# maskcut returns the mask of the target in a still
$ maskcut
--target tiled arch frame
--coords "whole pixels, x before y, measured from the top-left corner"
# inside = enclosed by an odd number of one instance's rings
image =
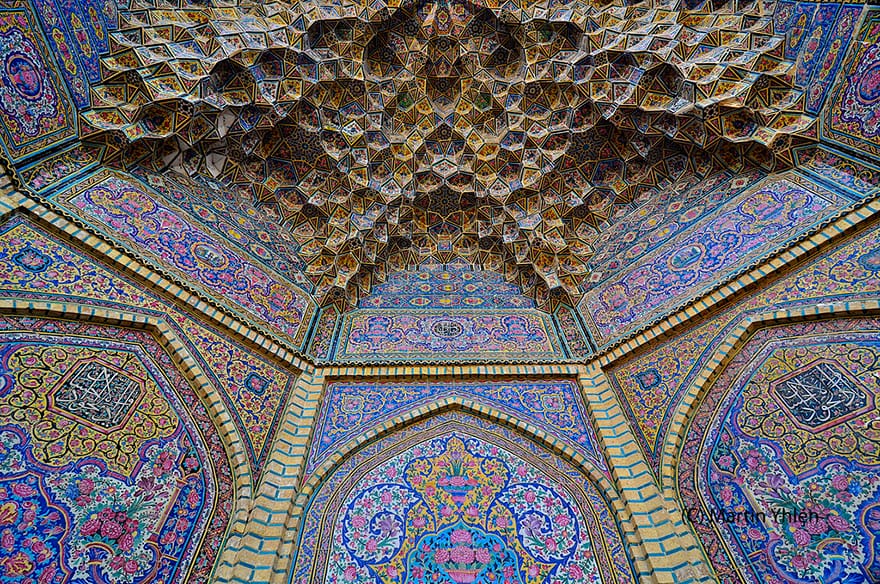
[[[616,516],[618,527],[622,537],[626,534],[626,541],[631,560],[637,571],[650,570],[638,531],[626,502],[620,495],[608,476],[589,459],[569,446],[553,438],[549,433],[523,420],[473,399],[453,395],[399,414],[349,440],[315,470],[302,485],[290,506],[286,525],[291,537],[278,549],[274,570],[276,574],[288,574],[293,568],[295,543],[311,498],[340,465],[366,445],[405,429],[421,421],[449,412],[458,412],[509,428],[517,435],[547,452],[563,458],[587,477],[603,497],[609,508]]]
[[[609,428],[615,432],[617,427],[629,427],[632,421],[625,418],[620,403],[621,397],[611,388],[605,371],[619,361],[659,341],[684,334],[696,323],[706,322],[704,316],[710,318],[734,303],[739,296],[747,296],[774,282],[778,275],[793,267],[809,262],[824,250],[836,247],[875,223],[880,217],[880,200],[874,191],[863,203],[845,212],[812,234],[756,264],[749,270],[728,283],[702,296],[627,340],[601,351],[589,365],[590,374],[585,379],[609,406]],[[693,527],[685,519],[677,487],[678,456],[693,409],[699,405],[699,398],[711,384],[713,375],[718,375],[752,334],[764,327],[810,319],[873,314],[878,302],[841,302],[836,303],[820,303],[795,309],[769,312],[744,318],[705,362],[696,381],[689,386],[684,398],[671,414],[671,422],[662,446],[659,474],[655,474],[645,462],[644,452],[632,433],[627,430],[619,432],[622,444],[619,448],[635,461],[631,474],[640,478],[650,475],[659,488],[656,499],[646,495],[645,502],[654,507],[661,504],[670,528],[685,534],[684,539],[692,544],[687,550],[698,558],[695,567],[707,581],[718,581]],[[674,581],[682,580],[676,574]]]
[[[430,417],[457,409],[509,428],[543,449],[567,457],[572,466],[591,476],[599,475],[598,487],[618,517],[617,524],[630,553],[633,569],[640,582],[709,582],[705,562],[688,532],[670,519],[655,481],[638,451],[616,398],[602,373],[594,367],[572,364],[533,365],[444,365],[305,368],[299,378],[280,427],[246,525],[241,527],[240,536],[231,542],[218,573],[218,582],[288,584],[305,503],[323,479],[358,449],[392,433]],[[323,468],[306,478],[306,463],[321,400],[328,384],[335,381],[421,382],[426,381],[489,381],[511,378],[546,379],[572,379],[581,393],[586,408],[584,421],[592,425],[608,465],[607,475],[588,459],[534,425],[470,399],[449,397],[402,413],[350,439]]]
[[[880,299],[829,303],[819,303],[788,310],[777,310],[746,317],[729,333],[702,367],[674,412],[669,429],[664,440],[660,469],[660,484],[663,495],[675,520],[689,526],[698,542],[697,534],[681,514],[683,507],[678,484],[680,458],[686,435],[703,398],[712,388],[719,377],[738,353],[752,338],[759,331],[773,326],[845,318],[880,316]]]
[[[261,477],[253,477],[242,439],[224,402],[186,347],[161,317],[150,316],[139,312],[110,310],[88,304],[86,298],[81,302],[53,302],[17,299],[0,299],[0,314],[42,316],[108,324],[148,330],[160,345],[167,348],[183,376],[193,387],[212,416],[232,469],[235,499],[224,539],[212,570],[212,581],[225,582],[231,577],[251,529],[254,516],[259,514],[267,496],[278,498],[276,489],[279,479],[286,483],[288,476],[280,476],[279,468],[301,453],[287,450],[292,436],[302,435],[302,418],[303,388],[309,388],[315,377],[315,369],[295,347],[288,346],[228,314],[213,304],[177,284],[139,260],[119,250],[105,240],[55,211],[51,205],[18,190],[14,181],[0,166],[0,224],[15,214],[21,214],[36,225],[65,240],[91,256],[100,258],[100,263],[149,288],[173,307],[213,325],[251,350],[296,373],[297,381],[283,420],[273,440],[272,454]]]
[[[231,536],[239,532],[246,522],[254,487],[254,481],[241,437],[221,397],[197,362],[171,328],[163,320],[143,314],[113,310],[72,302],[47,302],[0,298],[0,315],[38,317],[94,323],[147,331],[168,352],[183,378],[189,383],[208,411],[230,464],[234,496],[232,509],[224,538],[224,550],[229,547]],[[214,567],[219,566],[222,555],[222,550]]]

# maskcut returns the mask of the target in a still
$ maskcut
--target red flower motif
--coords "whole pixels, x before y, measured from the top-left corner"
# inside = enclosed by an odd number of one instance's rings
[[[570,519],[568,515],[562,514],[558,514],[554,519],[554,523],[562,528],[570,524]]]
[[[125,533],[118,539],[117,544],[120,550],[124,552],[128,552],[132,550],[134,542],[134,539],[131,533]]]
[[[801,529],[797,529],[793,535],[795,543],[800,546],[804,546],[808,544],[812,539],[809,533]]]
[[[823,533],[827,531],[828,527],[827,522],[822,519],[813,519],[808,521],[807,521],[804,527],[807,532],[813,535],[818,535]]]
[[[12,551],[15,546],[15,539],[10,530],[6,528],[0,536],[0,547],[7,551]]]
[[[106,538],[115,540],[119,538],[123,533],[123,529],[117,522],[113,521],[107,521],[102,524],[100,530],[101,536]]]
[[[155,476],[163,476],[172,470],[174,462],[170,453],[166,451],[161,453],[154,465],[153,472]]]
[[[115,519],[115,515],[113,511],[109,507],[101,510],[98,514],[98,519],[102,522],[111,521]]]
[[[828,523],[830,524],[831,528],[839,532],[849,531],[851,527],[849,522],[841,516],[837,515],[830,515],[828,518]]]
[[[94,480],[86,478],[78,482],[78,488],[81,495],[87,496],[91,494],[94,489]]]
[[[37,491],[28,485],[23,483],[15,483],[11,489],[14,494],[22,498],[32,497]]]
[[[492,556],[488,549],[483,548],[475,549],[475,561],[485,564],[490,563]]]
[[[456,563],[472,563],[475,557],[474,550],[470,548],[462,546],[451,549],[450,556],[451,560]]]
[[[101,521],[96,518],[91,518],[84,523],[80,529],[80,534],[86,537],[90,537],[96,534],[100,530],[101,526]]]

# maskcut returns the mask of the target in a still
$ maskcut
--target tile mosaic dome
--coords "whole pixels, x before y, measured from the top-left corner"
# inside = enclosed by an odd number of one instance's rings
[[[503,273],[547,310],[561,300],[574,304],[603,274],[591,265],[598,240],[619,215],[688,177],[705,178],[720,170],[759,164],[770,171],[792,165],[794,148],[817,140],[817,114],[798,71],[805,64],[785,47],[793,39],[774,23],[771,7],[762,2],[546,3],[448,0],[408,2],[243,2],[210,5],[137,2],[121,14],[119,29],[109,33],[110,54],[101,60],[101,82],[91,88],[92,106],[82,114],[82,134],[108,146],[107,161],[216,179],[234,187],[298,241],[294,260],[319,304],[353,305],[388,274],[429,261],[448,263],[455,259]]]

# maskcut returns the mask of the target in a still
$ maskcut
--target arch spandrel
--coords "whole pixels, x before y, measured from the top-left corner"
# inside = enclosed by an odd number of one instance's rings
[[[577,383],[572,379],[552,379],[522,380],[445,381],[427,382],[418,381],[394,382],[370,380],[354,381],[331,381],[327,383],[319,410],[306,468],[306,475],[315,472],[329,460],[342,454],[359,441],[392,428],[414,416],[420,416],[439,407],[461,407],[519,427],[548,444],[551,448],[577,460],[586,460],[607,476],[607,465],[598,449],[595,431],[588,419],[587,409]]]
[[[14,583],[38,576],[52,580],[201,582],[208,581],[231,519],[236,490],[230,462],[211,415],[171,357],[157,343],[151,332],[93,323],[3,315],[0,339],[0,393],[2,460],[0,464],[0,487],[4,495],[0,508],[4,551],[19,550],[6,556],[3,575]]]

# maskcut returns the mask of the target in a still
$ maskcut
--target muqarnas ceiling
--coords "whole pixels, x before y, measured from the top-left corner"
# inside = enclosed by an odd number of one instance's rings
[[[546,308],[560,298],[570,303],[582,296],[594,242],[613,216],[686,175],[701,177],[723,168],[739,169],[758,161],[769,170],[790,165],[795,146],[815,140],[816,118],[803,112],[804,91],[794,84],[794,60],[784,58],[784,36],[775,32],[771,12],[759,3],[692,6],[678,2],[624,6],[580,3],[536,4],[424,0],[399,4],[243,2],[225,7],[134,5],[120,16],[120,29],[111,33],[111,54],[102,61],[103,83],[93,88],[92,109],[83,113],[88,137],[107,143],[110,161],[210,176],[244,192],[299,240],[299,253],[320,302],[353,305],[378,280],[429,259],[446,264],[456,258],[503,273]]]

